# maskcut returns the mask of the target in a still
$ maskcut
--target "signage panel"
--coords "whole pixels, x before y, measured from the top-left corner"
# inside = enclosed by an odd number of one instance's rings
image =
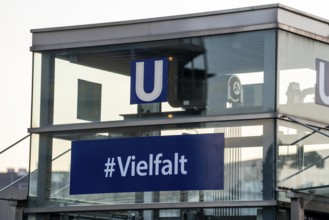
[[[329,62],[324,60],[316,59],[316,78],[315,97],[315,102],[316,104],[328,106],[329,104]]]
[[[72,141],[71,164],[70,187],[70,194],[83,194],[102,193],[125,192],[191,190],[216,190],[223,189],[224,163],[224,136],[221,132],[216,134],[181,135],[177,136],[161,136],[94,140]]]
[[[131,90],[130,103],[135,104],[150,103],[163,102],[167,101],[168,73],[168,58],[159,58],[155,59],[136,60],[131,62]]]

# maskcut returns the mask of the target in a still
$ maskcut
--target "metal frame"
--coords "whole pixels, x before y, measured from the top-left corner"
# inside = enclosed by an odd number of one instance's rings
[[[32,34],[32,44],[31,51],[37,51],[94,46],[118,44],[178,38],[240,32],[269,29],[277,28],[312,38],[324,42],[329,42],[328,36],[329,34],[328,21],[324,19],[306,13],[280,4],[272,4],[263,6],[247,7],[243,8],[185,15],[171,16],[159,18],[144,19],[129,21],[63,27],[39,29],[31,30]]]
[[[146,19],[131,21],[106,23],[93,25],[85,25],[60,28],[53,28],[32,30],[33,37],[31,51],[38,51],[56,49],[106,45],[167,39],[208,35],[265,29],[275,28],[277,24],[277,5],[270,5],[266,6],[260,6],[213,12],[174,16],[160,18]]]
[[[168,203],[159,203],[137,204],[132,204],[98,205],[79,206],[57,207],[45,207],[25,208],[24,211],[25,214],[48,213],[58,213],[71,212],[94,211],[103,211],[126,210],[143,210],[166,209],[172,209],[195,208],[237,208],[235,207],[243,208],[266,207],[272,207],[277,206],[277,201],[273,200],[266,200],[264,201],[242,201],[220,202],[190,202]]]
[[[300,192],[299,190],[295,190],[291,189],[278,187],[276,192],[281,192],[285,193],[285,197],[290,200],[290,205],[285,203],[286,202],[278,202],[279,206],[282,207],[291,207],[290,216],[292,220],[299,219],[304,219],[305,215],[305,211],[324,213],[328,214],[329,213],[328,206],[329,202],[329,198],[320,196],[319,195],[315,195],[315,192],[311,190],[307,193]]]
[[[69,124],[61,125],[52,125],[35,128],[29,128],[28,131],[30,133],[37,133],[70,132],[75,131],[73,132],[92,130],[97,130],[108,129],[106,130],[115,129],[119,129],[124,128],[124,129],[144,126],[167,126],[181,124],[200,123],[221,122],[232,121],[247,120],[268,119],[272,119],[277,118],[277,113],[273,112],[274,113],[263,113],[253,114],[233,115],[213,116],[187,117],[183,118],[161,119],[135,120],[119,121],[96,122],[92,123]]]

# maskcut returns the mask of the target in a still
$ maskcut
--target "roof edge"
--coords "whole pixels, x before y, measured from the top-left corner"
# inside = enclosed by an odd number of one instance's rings
[[[85,29],[105,27],[116,26],[131,24],[145,23],[157,21],[180,20],[178,19],[192,18],[216,15],[225,14],[239,13],[240,12],[260,10],[274,8],[281,8],[293,11],[297,13],[298,11],[293,8],[277,3],[275,4],[260,5],[254,6],[250,6],[238,8],[218,10],[213,11],[201,12],[183,14],[147,18],[134,19],[121,21],[117,21],[100,23],[95,23],[79,25],[63,26],[54,27],[42,28],[31,29],[30,32],[33,33],[52,32],[57,31],[74,30]],[[299,13],[306,13],[301,11]]]

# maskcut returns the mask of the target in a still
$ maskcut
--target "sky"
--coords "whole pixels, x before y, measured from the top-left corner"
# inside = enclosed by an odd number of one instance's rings
[[[89,24],[138,19],[159,17],[237,8],[251,6],[279,3],[329,20],[329,15],[326,2],[325,0],[278,0],[274,1],[270,0],[232,0],[228,1],[214,0],[168,0],[164,1],[156,0],[83,0],[58,0],[54,1],[46,0],[0,0],[0,77],[0,151],[6,148],[21,138],[28,134],[28,129],[30,125],[31,103],[32,65],[32,54],[30,50],[32,39],[31,29]],[[28,156],[29,141],[25,140],[10,154],[8,151],[0,156],[0,171],[9,167],[22,167],[27,166]],[[17,156],[20,153],[21,157]]]

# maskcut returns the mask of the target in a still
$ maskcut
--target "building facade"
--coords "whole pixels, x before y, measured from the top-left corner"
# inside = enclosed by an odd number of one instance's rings
[[[41,219],[225,219],[324,219],[328,214],[329,158],[328,104],[329,87],[326,82],[329,57],[329,21],[279,4],[261,6],[169,17],[90,25],[32,30],[33,80],[31,135],[31,153],[28,204],[24,209],[24,215],[28,220]],[[99,153],[101,141],[130,141],[138,152],[140,141],[154,138],[185,137],[189,138],[218,133],[224,135],[223,157],[209,157],[223,165],[220,189],[194,188],[193,182],[205,183],[214,176],[208,168],[197,172],[198,177],[183,184],[168,179],[150,184],[146,181],[120,182],[122,191],[104,191],[100,188],[91,186],[99,181],[93,174],[93,165],[85,158],[75,159],[81,143],[91,143],[90,159]],[[141,176],[152,173],[144,162],[137,163],[136,172]],[[152,142],[155,151],[163,145],[160,141],[168,139],[156,139]],[[175,149],[187,144],[186,150],[190,145],[184,140],[173,143]],[[170,173],[172,168],[162,167],[162,175]],[[207,159],[200,153],[196,164]],[[121,165],[121,171],[127,173],[130,167]],[[162,185],[174,187],[156,190]],[[182,158],[181,170],[184,175],[184,167]],[[134,191],[136,185],[143,187]],[[201,148],[207,147],[202,141]],[[77,171],[81,176],[76,179]],[[102,160],[103,169],[106,161]]]

